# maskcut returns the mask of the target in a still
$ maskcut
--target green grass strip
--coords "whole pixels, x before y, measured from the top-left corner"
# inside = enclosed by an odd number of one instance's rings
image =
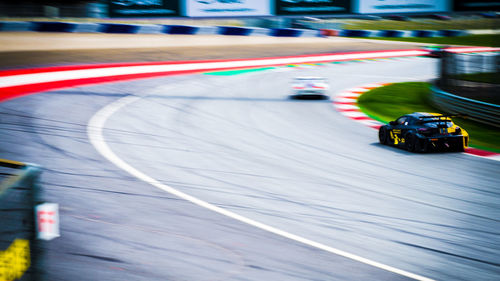
[[[464,30],[471,29],[494,29],[498,28],[499,20],[497,19],[475,18],[477,19],[457,19],[447,20],[425,19],[413,19],[409,21],[381,20],[373,21],[375,20],[345,20],[341,21],[342,25],[342,29],[354,29],[377,30],[433,30],[456,29],[460,29]]]
[[[275,67],[262,67],[264,68],[259,68],[241,69],[235,70],[221,71],[207,72],[203,74],[210,75],[226,76],[237,75],[252,72],[269,70],[271,69],[275,69]]]
[[[394,120],[403,115],[414,112],[423,112],[444,113],[431,105],[429,99],[431,92],[429,83],[421,82],[406,82],[392,84],[374,89],[364,93],[358,100],[358,105],[363,112],[374,119],[385,123]],[[497,128],[479,123],[468,119],[454,118],[454,123],[464,128],[470,134],[470,145],[482,149],[500,153],[500,132]]]
[[[456,45],[482,46],[491,47],[500,47],[500,34],[495,34],[491,35],[473,35],[453,37],[407,37],[403,38],[385,37],[370,37],[369,39],[379,40],[400,41],[409,42],[428,43],[433,44]],[[368,38],[363,37],[364,39]]]

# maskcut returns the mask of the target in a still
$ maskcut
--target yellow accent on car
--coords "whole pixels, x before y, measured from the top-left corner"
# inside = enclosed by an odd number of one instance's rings
[[[0,159],[0,166],[8,167],[17,168],[25,167],[26,165],[26,164],[21,162],[10,160],[4,159]]]
[[[29,241],[25,239],[15,239],[9,247],[4,251],[0,251],[0,281],[11,281],[16,280],[21,278],[30,266],[30,248]]]

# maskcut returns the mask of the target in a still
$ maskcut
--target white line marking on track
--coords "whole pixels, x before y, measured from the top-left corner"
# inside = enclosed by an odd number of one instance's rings
[[[417,280],[426,281],[432,281],[433,279],[428,278],[365,258],[308,239],[242,216],[209,203],[182,192],[162,183],[138,170],[117,156],[106,143],[103,134],[103,129],[106,122],[113,114],[122,108],[142,98],[133,95],[120,99],[106,106],[96,113],[90,120],[87,126],[87,133],[91,143],[99,153],[115,165],[135,177],[160,189],[173,195],[207,209],[250,225],[258,228],[312,247],[341,256],[381,269]]]

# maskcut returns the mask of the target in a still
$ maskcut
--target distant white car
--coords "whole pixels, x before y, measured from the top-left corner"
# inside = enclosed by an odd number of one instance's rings
[[[322,77],[295,77],[292,82],[292,93],[291,98],[314,99],[329,99],[328,92],[329,87],[327,79]]]

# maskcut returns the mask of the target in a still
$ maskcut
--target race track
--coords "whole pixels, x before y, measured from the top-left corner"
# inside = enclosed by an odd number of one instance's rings
[[[47,280],[406,280],[402,275],[328,252],[263,230],[192,204],[145,182],[112,164],[91,145],[87,136],[87,124],[102,107],[117,110],[101,121],[104,141],[120,160],[162,184],[233,213],[309,240],[424,277],[440,280],[494,280],[500,277],[500,216],[498,184],[499,162],[459,153],[414,154],[378,144],[376,131],[348,119],[336,112],[330,101],[298,101],[288,99],[291,77],[318,75],[329,78],[332,93],[367,83],[428,80],[436,76],[436,61],[428,58],[395,59],[265,71],[227,76],[201,74],[160,78],[62,90],[20,98],[0,104],[0,111],[5,145],[0,150],[2,157],[38,163],[46,167],[43,179],[49,201],[59,202],[62,210],[62,237],[49,244]],[[131,98],[131,102],[119,107],[120,99]]]

